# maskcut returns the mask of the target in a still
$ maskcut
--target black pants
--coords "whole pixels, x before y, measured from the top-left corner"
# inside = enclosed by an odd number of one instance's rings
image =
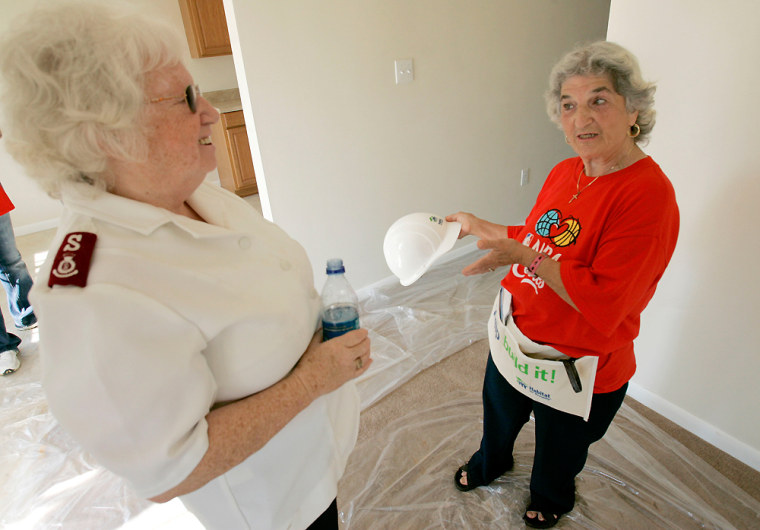
[[[575,501],[575,478],[583,468],[587,459],[589,446],[594,442],[602,438],[623,402],[628,384],[611,393],[594,394],[588,422],[577,416],[562,412],[532,400],[513,388],[499,372],[489,354],[483,388],[484,428],[480,449],[470,458],[468,465],[468,484],[488,484],[512,468],[514,443],[524,424],[529,421],[531,410],[535,418],[535,450],[530,489],[532,505],[539,510],[560,514],[568,512],[573,508]]]
[[[307,530],[338,530],[338,517],[337,500],[334,500],[325,512],[309,526]]]

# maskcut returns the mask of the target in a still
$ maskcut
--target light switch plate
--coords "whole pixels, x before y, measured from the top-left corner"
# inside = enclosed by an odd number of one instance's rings
[[[528,184],[530,175],[530,170],[529,168],[525,168],[521,170],[520,183],[521,186],[524,186]]]
[[[396,84],[407,84],[412,82],[414,78],[413,61],[412,59],[399,59],[395,61],[395,76]]]

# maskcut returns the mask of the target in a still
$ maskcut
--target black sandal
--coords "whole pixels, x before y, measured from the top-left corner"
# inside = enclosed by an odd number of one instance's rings
[[[553,527],[556,525],[561,515],[546,512],[529,506],[522,518],[528,527],[541,529]],[[528,516],[528,512],[535,512],[543,516],[544,520],[539,519],[539,515],[535,517],[531,518]]]
[[[463,472],[468,472],[468,465],[464,464],[456,472],[454,480],[456,488],[461,491],[465,492],[470,491],[480,486],[480,484],[475,485],[470,483],[470,478],[468,473],[468,484],[466,485],[462,484],[461,481]]]

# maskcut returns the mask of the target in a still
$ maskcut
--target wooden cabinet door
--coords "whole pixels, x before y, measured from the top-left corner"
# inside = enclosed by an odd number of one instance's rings
[[[233,178],[235,182],[236,193],[246,195],[257,193],[257,187],[251,151],[246,128],[241,111],[226,114],[225,116],[230,116],[230,120],[228,120],[227,133],[229,145],[229,151],[233,168]]]
[[[229,55],[232,53],[223,5],[223,0],[179,0],[179,4],[191,54],[195,58]]]
[[[242,197],[258,193],[254,168],[242,110],[221,114],[219,122],[212,126],[212,140],[216,147],[219,177],[222,187],[231,191]]]

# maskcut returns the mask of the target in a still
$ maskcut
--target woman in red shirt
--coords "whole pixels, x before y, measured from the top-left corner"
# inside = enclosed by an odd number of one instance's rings
[[[464,275],[478,274],[504,266],[508,268],[500,286],[511,294],[511,315],[517,328],[533,342],[551,347],[571,360],[593,355],[598,358],[588,421],[525,395],[495,364],[491,350],[484,380],[484,431],[480,449],[455,473],[455,485],[464,492],[489,483],[513,467],[512,449],[517,435],[534,412],[536,445],[531,481],[531,501],[523,518],[528,526],[539,528],[553,527],[561,515],[571,510],[575,502],[574,478],[584,467],[590,444],[602,438],[620,406],[635,368],[633,341],[639,332],[640,314],[650,300],[674,250],[679,226],[679,214],[672,185],[657,164],[639,148],[654,126],[653,94],[656,87],[643,81],[635,57],[622,47],[608,42],[599,42],[571,51],[553,69],[546,98],[549,115],[564,131],[566,141],[579,156],[563,161],[551,171],[524,225],[505,227],[460,211],[446,219],[462,223],[460,238],[470,234],[480,238],[477,247],[492,251],[463,270]]]

